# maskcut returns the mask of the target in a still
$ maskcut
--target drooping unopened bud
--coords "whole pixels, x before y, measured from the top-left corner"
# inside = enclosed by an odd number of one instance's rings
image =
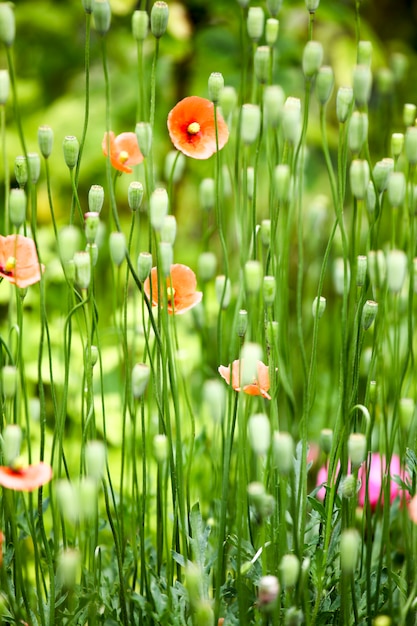
[[[78,160],[79,152],[79,143],[76,137],[68,135],[64,138],[63,145],[63,149],[64,159],[66,164],[69,169],[73,169],[76,165]]]
[[[199,279],[203,282],[207,282],[213,278],[216,272],[217,264],[217,260],[215,254],[211,252],[202,252],[199,257],[197,266],[198,268],[198,273]]]
[[[405,139],[405,137],[403,133],[393,133],[391,136],[391,153],[393,157],[394,158],[398,158],[401,154],[404,147]]]
[[[85,222],[84,227],[87,243],[95,243],[96,238],[99,226],[99,212],[87,212],[84,216]]]
[[[258,591],[258,605],[261,610],[265,612],[272,612],[276,605],[280,590],[279,582],[277,577],[273,575],[262,576],[259,582]]]
[[[357,258],[357,262],[356,285],[359,287],[363,287],[365,283],[368,261],[367,256],[363,255],[359,255]]]
[[[266,4],[269,12],[272,17],[276,17],[278,14],[281,8],[283,0],[267,0]]]
[[[250,260],[245,263],[244,269],[244,275],[246,291],[250,294],[254,294],[258,293],[261,287],[262,281],[262,276],[263,272],[261,263],[257,260]]]
[[[417,108],[415,104],[411,103],[405,103],[403,109],[403,121],[405,126],[413,126],[415,122],[416,116],[416,112]]]
[[[385,158],[376,163],[373,169],[373,177],[378,193],[381,193],[386,190],[389,176],[394,168],[394,162],[392,158]]]
[[[321,319],[322,315],[323,315],[326,308],[326,304],[327,302],[325,297],[321,296],[319,298],[315,297],[312,304],[312,311],[313,317],[317,317],[317,319]]]
[[[343,498],[347,498],[349,499],[353,497],[356,493],[357,483],[356,478],[354,474],[349,474],[341,481],[340,488],[340,492]]]
[[[227,119],[231,115],[235,108],[237,104],[238,98],[236,90],[233,86],[225,86],[220,94],[220,105],[223,115]]]
[[[265,87],[263,97],[263,103],[265,120],[266,124],[272,127],[276,127],[279,123],[281,119],[283,106],[284,106],[285,96],[284,92],[281,86],[277,85],[269,85]]]
[[[407,159],[410,164],[415,165],[417,162],[417,126],[411,126],[407,128],[404,141],[405,153]]]
[[[341,257],[337,257],[333,263],[333,283],[335,291],[338,295],[343,295],[345,288],[349,290],[350,280],[350,267],[347,260],[346,261]]]
[[[88,441],[85,448],[85,458],[87,475],[99,481],[103,478],[106,465],[106,449],[104,443],[98,440],[94,440],[92,441]]]
[[[15,37],[15,19],[13,7],[11,3],[5,2],[0,5],[0,43],[2,43],[9,47],[13,45]]]
[[[154,37],[158,39],[162,37],[165,33],[167,28],[169,15],[169,9],[167,3],[163,1],[157,0],[154,4],[151,10],[150,22],[151,24],[151,31]]]
[[[310,13],[315,13],[319,5],[320,1],[321,0],[305,0],[305,4],[307,9]]]
[[[4,429],[2,435],[2,441],[3,461],[5,466],[13,466],[16,459],[19,459],[22,440],[22,432],[20,426],[13,424],[8,424]]]
[[[150,377],[150,368],[148,364],[142,363],[136,363],[132,370],[132,391],[133,397],[137,399],[142,397],[145,391],[149,381]]]
[[[361,160],[357,159],[352,161],[350,168],[350,178],[351,190],[354,197],[359,200],[363,200],[366,195],[370,178],[369,163],[365,160]]]
[[[389,250],[386,255],[387,283],[388,290],[395,293],[400,292],[404,283],[407,271],[407,256],[405,252],[401,250]]]
[[[263,413],[254,414],[249,417],[248,424],[248,434],[249,442],[254,453],[261,456],[266,455],[269,449],[271,441],[271,432],[269,419],[267,415]]]
[[[110,4],[108,0],[94,0],[93,5],[93,11],[94,25],[95,29],[99,34],[103,36],[107,33],[110,28],[111,20],[111,9]]]
[[[104,200],[104,190],[102,186],[98,185],[92,185],[89,190],[88,195],[88,202],[89,212],[94,213],[100,213],[103,206]]]
[[[260,230],[262,245],[266,247],[270,246],[271,236],[271,220],[267,219],[263,219],[261,223],[261,227]]]
[[[176,219],[174,215],[168,215],[164,217],[162,227],[160,233],[161,242],[165,242],[174,245],[176,237],[177,228],[177,224]]]
[[[22,155],[18,155],[15,159],[14,170],[15,177],[18,184],[21,189],[27,184],[28,178],[28,173],[27,162],[26,157]]]
[[[155,231],[159,231],[162,227],[164,218],[168,213],[168,209],[169,203],[168,194],[165,188],[160,187],[155,189],[152,193],[150,197],[150,218],[151,224]]]
[[[255,142],[259,135],[261,123],[261,111],[259,106],[254,104],[243,104],[241,114],[241,123],[240,132],[242,140],[245,144],[251,144]]]
[[[11,223],[17,228],[21,226],[25,220],[26,216],[26,212],[27,202],[26,194],[23,188],[15,188],[10,190],[9,201],[9,215]]]
[[[171,266],[173,263],[173,247],[171,243],[161,241],[158,246],[161,264],[161,268],[162,274],[167,278],[170,274]]]
[[[312,78],[318,71],[322,63],[323,57],[323,48],[321,43],[313,40],[309,40],[306,44],[304,48],[302,60],[302,65],[304,76],[307,78]]]
[[[353,101],[353,89],[350,87],[339,87],[337,92],[336,103],[336,112],[339,123],[345,123],[347,120],[351,110]]]
[[[138,256],[137,267],[138,278],[143,283],[150,274],[152,267],[152,254],[148,252],[140,252]]]
[[[126,239],[124,233],[116,231],[109,234],[109,246],[110,256],[114,264],[118,267],[120,266],[125,258],[126,254]]]
[[[404,430],[408,431],[413,421],[415,410],[415,401],[411,398],[406,398],[404,397],[399,399],[399,418],[401,426]]]
[[[253,381],[257,379],[258,362],[262,360],[262,348],[258,343],[252,342],[247,342],[242,346],[241,356],[240,381],[242,386],[253,383]]]
[[[146,10],[134,10],[132,17],[132,32],[133,36],[136,41],[140,42],[145,40],[148,34],[149,30],[149,16]]]
[[[209,77],[208,82],[208,95],[210,100],[216,105],[217,105],[220,99],[221,93],[224,88],[224,80],[223,75],[219,72],[212,72]]]
[[[262,8],[258,6],[254,7],[250,7],[248,11],[247,22],[247,29],[249,37],[255,42],[259,41],[263,34],[265,17],[264,12]]]
[[[227,278],[223,275],[217,275],[215,281],[215,288],[216,298],[220,306],[225,309],[229,306],[231,298],[231,283],[229,278]]]
[[[371,68],[372,58],[372,41],[359,41],[357,49],[357,64],[366,66]]]
[[[282,121],[281,119],[283,136],[285,140],[294,145],[299,141],[301,133],[301,104],[300,99],[292,97],[288,97],[285,102],[282,113]]]
[[[360,538],[358,531],[355,529],[346,529],[342,531],[340,541],[340,561],[342,572],[350,576],[355,570],[359,554]]]
[[[333,439],[333,430],[329,428],[325,428],[321,430],[320,435],[320,447],[327,456],[330,452],[332,447]]]
[[[41,154],[46,160],[50,156],[53,146],[53,141],[54,137],[52,127],[45,125],[43,125],[38,128],[38,143]]]
[[[89,252],[85,251],[76,251],[73,258],[75,266],[76,276],[76,281],[78,285],[81,289],[86,289],[89,287],[91,279],[91,261]]]
[[[294,468],[294,442],[290,433],[284,432],[279,432],[275,431],[273,434],[273,440],[272,444],[274,465],[280,473],[287,474]]]
[[[158,464],[162,464],[167,460],[168,456],[168,440],[166,435],[162,434],[156,434],[153,439],[153,445],[152,452],[153,450],[153,455]]]
[[[361,433],[350,433],[348,440],[348,455],[353,469],[358,468],[364,461],[366,457],[367,451],[367,445],[366,436]]]
[[[266,19],[265,36],[266,43],[269,47],[273,47],[277,41],[279,32],[279,21],[273,17]]]
[[[58,557],[56,576],[59,582],[65,590],[73,589],[76,584],[79,573],[81,561],[81,556],[78,550],[73,548],[66,548]]]
[[[61,258],[64,263],[72,259],[73,259],[75,253],[78,249],[81,241],[80,232],[77,227],[72,225],[68,225],[61,228],[58,236],[59,246]]]
[[[247,331],[248,323],[248,314],[247,310],[243,309],[242,308],[239,312],[236,325],[236,331],[237,335],[241,338],[245,337]]]
[[[268,82],[269,78],[271,63],[271,54],[269,46],[258,46],[255,52],[254,59],[254,66],[255,74],[257,79],[261,84],[265,84]]]
[[[204,210],[209,211],[213,209],[215,205],[215,182],[213,178],[203,178],[200,184],[199,191],[199,197],[201,208]]]
[[[300,570],[300,564],[299,560],[295,554],[290,553],[283,556],[280,563],[279,567],[281,575],[281,581],[284,588],[293,587],[297,582],[299,576]]]
[[[288,202],[290,195],[291,171],[288,164],[280,164],[275,167],[274,174],[274,180],[275,186],[274,186],[276,197],[279,202]]]
[[[275,299],[276,291],[276,281],[275,276],[264,276],[263,281],[263,296],[264,302],[266,306],[270,306],[274,303]]]
[[[332,67],[328,66],[322,66],[318,71],[316,78],[316,94],[320,104],[323,106],[327,103],[331,96],[333,90],[334,84],[334,73]]]
[[[149,156],[152,148],[153,133],[151,124],[147,122],[138,122],[135,127],[135,132],[139,148],[142,154],[145,158]]]
[[[406,188],[406,181],[404,173],[400,171],[391,172],[388,179],[387,189],[389,202],[393,208],[399,208],[403,203],[405,198]]]
[[[211,379],[204,382],[203,389],[203,393],[204,403],[207,405],[211,419],[215,422],[221,422],[225,414],[227,398],[225,386],[217,379]]]
[[[350,117],[348,128],[348,144],[351,151],[355,154],[359,154],[363,146],[367,139],[368,133],[368,114],[356,111]]]
[[[174,183],[178,183],[182,178],[184,173],[186,162],[186,158],[184,154],[176,150],[171,150],[166,154],[165,163],[165,179],[169,181],[170,180]]]
[[[372,84],[372,73],[370,67],[363,65],[356,65],[353,72],[353,91],[355,100],[358,106],[362,106],[368,103],[371,94]]]
[[[373,323],[376,317],[378,310],[378,303],[372,300],[367,300],[364,305],[362,311],[361,323],[364,330],[368,330]]]

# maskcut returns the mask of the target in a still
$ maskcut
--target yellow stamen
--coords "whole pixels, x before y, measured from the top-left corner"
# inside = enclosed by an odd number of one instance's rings
[[[13,459],[9,466],[11,470],[17,473],[18,473],[22,472],[25,468],[26,466],[22,457],[18,456],[14,459]]]
[[[175,289],[170,287],[167,287],[167,298],[168,302],[172,302],[174,300],[175,294]]]
[[[193,135],[198,133],[199,131],[200,133],[200,124],[197,122],[193,122],[191,123],[190,123],[187,129],[187,131],[188,133]]]
[[[129,155],[127,151],[121,151],[119,155],[119,161],[123,164],[129,159]]]
[[[16,259],[13,257],[8,257],[7,262],[6,260],[5,269],[4,267],[5,272],[12,272],[16,265]]]

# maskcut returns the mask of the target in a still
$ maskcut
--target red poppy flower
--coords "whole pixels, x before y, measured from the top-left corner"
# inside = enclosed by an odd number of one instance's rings
[[[248,384],[243,387],[243,392],[249,395],[257,396],[260,395],[265,398],[270,400],[271,396],[267,393],[270,387],[269,374],[269,368],[262,361],[258,361],[257,366],[257,376],[252,383]],[[232,388],[236,391],[241,391],[242,389],[240,383],[240,374],[241,360],[235,360],[232,364]],[[230,366],[226,366],[220,365],[218,370],[223,379],[230,385]]]
[[[191,96],[182,100],[170,111],[167,122],[170,137],[175,147],[186,155],[196,159],[209,159],[216,151],[216,130],[213,103],[207,99],[195,96]],[[228,140],[229,134],[227,125],[220,113],[217,113],[218,148],[222,149]]]
[[[51,480],[53,472],[51,467],[47,464],[43,462],[39,462],[39,463],[16,469],[6,466],[0,466],[0,485],[6,488],[16,491],[33,491]]]
[[[166,280],[168,299],[168,314],[181,314],[187,311],[199,303],[202,298],[202,292],[196,291],[196,277],[193,271],[187,266],[180,264],[173,264],[171,267],[170,275]],[[152,284],[152,305],[158,305],[158,280],[157,267],[151,269],[151,275],[146,280],[144,284],[144,290],[149,299],[151,297],[150,289]]]
[[[0,276],[7,279],[10,283],[15,284],[20,288],[24,288],[35,283],[40,281],[44,266],[39,263],[35,245],[33,240],[22,235],[12,235],[4,237],[0,235]]]
[[[144,158],[139,148],[136,136],[136,134],[132,132],[125,132],[115,136],[114,132],[109,132],[110,150],[110,160],[113,167],[118,170],[127,173],[132,173],[132,170],[130,166],[136,165],[142,162]],[[102,148],[104,156],[108,156],[108,135],[106,131],[102,143]]]

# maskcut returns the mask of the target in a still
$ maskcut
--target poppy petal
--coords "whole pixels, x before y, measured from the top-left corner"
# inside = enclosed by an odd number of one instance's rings
[[[0,466],[0,485],[6,488],[16,491],[31,491],[45,484],[51,480],[53,473],[51,466],[43,462],[40,462],[34,465],[30,465],[20,471],[16,471],[6,466]]]
[[[18,234],[19,235],[0,236],[0,275],[11,283],[16,285],[21,288],[25,288],[35,283],[40,281],[44,266],[39,263],[35,243],[31,238]],[[14,266],[9,272],[7,269],[7,264],[11,258],[14,260]]]
[[[169,303],[167,309],[169,314],[182,314],[198,304],[202,298],[202,292],[196,292],[196,277],[193,271],[187,266],[180,264],[172,264],[170,275],[166,280],[167,287],[172,288],[174,295],[174,300],[173,305]],[[144,284],[144,292],[150,300],[152,291],[152,305],[158,305],[158,276],[157,269],[155,266],[151,271],[150,277],[147,278]]]

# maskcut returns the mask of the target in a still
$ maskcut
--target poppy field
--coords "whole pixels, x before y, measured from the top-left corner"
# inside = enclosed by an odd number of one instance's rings
[[[370,2],[258,0],[201,1],[70,0],[65,3],[19,1],[0,3],[0,623],[5,625],[324,626],[412,626],[417,621],[417,369],[416,365],[417,231],[417,95],[411,14],[393,13],[388,29]]]

